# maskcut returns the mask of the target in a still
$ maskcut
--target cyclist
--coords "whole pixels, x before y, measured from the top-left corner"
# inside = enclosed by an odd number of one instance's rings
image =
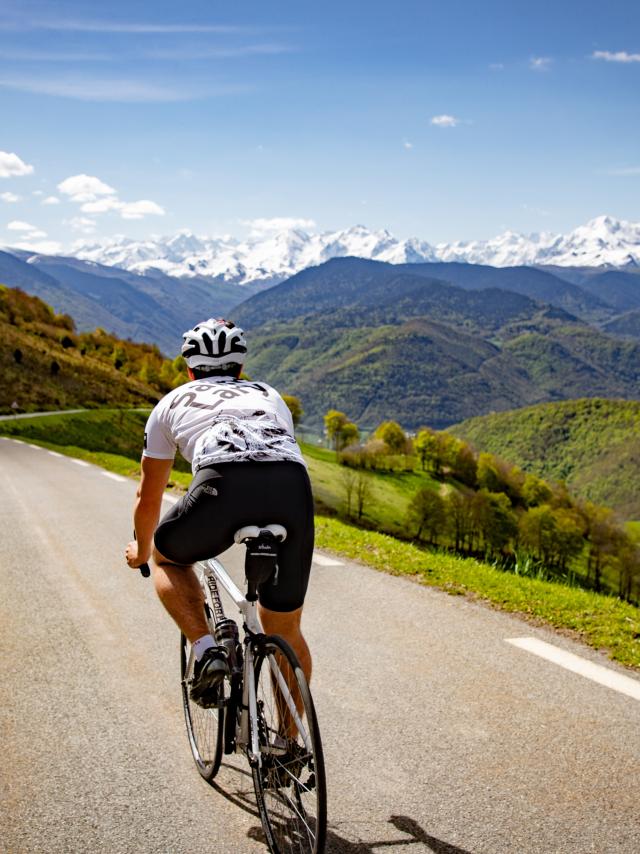
[[[306,466],[294,436],[292,416],[278,392],[265,383],[239,379],[247,351],[243,330],[227,320],[210,318],[184,333],[182,349],[190,381],[167,394],[155,407],[146,424],[139,485],[134,510],[135,540],[127,545],[125,555],[129,566],[136,568],[151,559],[155,590],[166,609],[193,646],[197,658],[190,697],[204,707],[217,705],[220,684],[228,670],[225,648],[217,645],[205,622],[202,592],[191,564],[216,555],[232,545],[234,532],[244,525],[283,524],[288,538],[280,545],[277,578],[259,586],[259,614],[266,633],[284,636],[297,654],[308,680],[311,676],[311,656],[299,625],[312,562],[314,531],[312,494]],[[177,448],[192,465],[194,476],[187,492],[159,521],[162,500]]]

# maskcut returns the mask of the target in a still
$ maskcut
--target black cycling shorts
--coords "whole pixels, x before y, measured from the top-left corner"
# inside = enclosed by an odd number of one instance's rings
[[[157,550],[170,561],[185,565],[216,556],[233,545],[235,531],[246,525],[282,524],[287,530],[287,538],[279,547],[279,572],[276,586],[271,580],[259,586],[259,602],[268,609],[283,612],[295,610],[303,604],[308,583],[313,554],[314,538],[313,500],[309,478],[305,467],[295,462],[277,461],[273,462],[234,462],[201,469],[196,473],[185,496],[164,515],[155,533],[154,539]]]

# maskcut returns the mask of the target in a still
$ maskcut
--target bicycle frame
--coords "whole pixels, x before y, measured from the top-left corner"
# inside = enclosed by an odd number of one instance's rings
[[[247,751],[249,761],[261,768],[262,760],[259,742],[256,688],[253,676],[254,670],[254,648],[251,641],[256,636],[265,634],[258,618],[256,602],[249,602],[217,559],[212,558],[196,564],[202,574],[201,584],[215,624],[225,617],[218,587],[219,582],[238,608],[243,617],[244,639],[244,658],[241,714],[237,743]],[[312,749],[310,736],[303,725],[290,690],[273,654],[268,657],[282,696],[308,750]],[[190,671],[194,662],[189,661]],[[192,647],[190,655],[194,655]]]

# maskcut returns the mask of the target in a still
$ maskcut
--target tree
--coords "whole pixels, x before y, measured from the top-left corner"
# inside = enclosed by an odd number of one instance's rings
[[[356,486],[356,496],[357,516],[358,520],[361,520],[366,502],[371,498],[371,486],[369,476],[360,470],[357,475]]]
[[[143,357],[142,364],[138,373],[138,377],[141,382],[152,385],[159,383],[160,377],[156,363],[152,356],[148,354]]]
[[[357,425],[351,422],[347,422],[342,427],[340,434],[340,444],[342,448],[344,448],[357,443],[359,438],[359,431]]]
[[[450,474],[468,487],[476,487],[477,477],[477,463],[475,455],[472,449],[465,443],[458,439],[455,445],[451,445],[449,450],[450,460]]]
[[[351,516],[352,501],[356,486],[357,476],[356,472],[352,469],[345,466],[342,468],[340,477],[345,497],[346,512],[347,516]]]
[[[530,507],[546,503],[551,499],[552,493],[551,489],[545,481],[534,474],[529,473],[525,475],[521,490],[522,497],[526,505]]]
[[[551,507],[548,503],[529,509],[519,520],[519,537],[524,547],[531,550],[534,556],[549,566],[565,570],[569,560],[579,554],[584,546],[584,526],[575,510],[564,507]]]
[[[617,525],[612,510],[587,501],[579,504],[577,508],[584,525],[584,535],[588,545],[587,578],[593,577],[594,587],[598,592],[601,588],[603,570],[607,567],[613,568],[621,582],[625,567],[624,563],[626,559],[632,560],[633,545],[626,532]]]
[[[301,419],[304,412],[300,399],[298,397],[291,395],[283,394],[282,397],[284,401],[291,413],[294,427],[297,427]]]
[[[517,518],[511,507],[511,503],[506,493],[492,493],[483,488],[474,494],[471,511],[474,532],[478,539],[478,545],[490,554],[502,551],[517,534],[518,529]]]
[[[336,452],[339,450],[340,434],[343,427],[349,421],[345,413],[332,409],[330,409],[324,416],[325,429],[329,440],[333,445]]]
[[[359,433],[357,426],[354,423],[350,422],[345,414],[336,410],[329,410],[324,417],[324,421],[327,435],[337,454],[345,447],[358,441]]]
[[[437,455],[438,447],[438,439],[435,432],[427,428],[423,428],[418,433],[414,441],[414,449],[420,460],[423,472],[427,469],[428,463],[430,470],[435,470],[434,461]]]
[[[473,529],[473,501],[474,493],[450,489],[444,500],[447,530],[457,552],[464,547],[469,547]]]
[[[483,452],[479,454],[477,465],[477,484],[480,489],[485,489],[490,492],[497,492],[502,491],[503,482],[498,467],[498,462],[493,454]]]
[[[420,540],[423,529],[428,533],[429,542],[436,544],[445,522],[445,513],[444,502],[438,493],[432,489],[421,488],[414,495],[409,505],[408,513],[410,522],[414,523],[417,527],[415,538]]]
[[[380,424],[374,433],[375,437],[381,439],[387,446],[390,453],[399,454],[404,452],[407,444],[407,436],[399,424],[394,421],[388,421]]]

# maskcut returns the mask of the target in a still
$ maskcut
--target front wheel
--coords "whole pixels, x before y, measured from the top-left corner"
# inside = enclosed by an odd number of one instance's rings
[[[181,634],[180,647],[182,696],[187,732],[192,754],[199,772],[206,781],[211,783],[219,770],[223,749],[224,709],[204,709],[189,698],[189,689],[192,676],[193,663],[191,653],[191,646],[185,636]]]
[[[299,854],[319,854],[324,850],[326,831],[326,787],[323,755],[316,715],[308,684],[295,654],[288,644],[275,635],[259,641],[254,672],[257,706],[257,725],[261,757],[252,761],[252,772],[257,803],[270,851],[276,854],[295,851]]]

